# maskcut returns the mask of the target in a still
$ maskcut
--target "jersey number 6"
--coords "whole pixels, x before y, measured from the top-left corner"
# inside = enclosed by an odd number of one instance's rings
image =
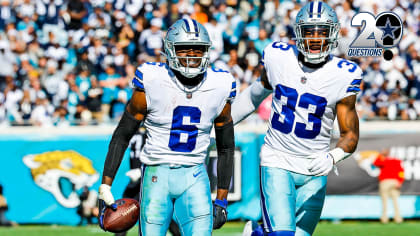
[[[299,122],[296,122],[294,132],[297,137],[308,139],[313,139],[320,133],[321,127],[321,119],[325,111],[325,108],[327,104],[327,100],[323,97],[322,97],[308,93],[301,94],[298,105],[297,103],[299,96],[296,89],[279,84],[275,87],[275,94],[274,99],[280,100],[283,104],[281,108],[281,114],[274,112],[271,122],[273,128],[283,133],[287,134],[292,131],[295,118],[295,113],[296,106],[307,109],[308,113],[307,124]]]
[[[191,123],[200,123],[201,113],[198,107],[183,106],[179,106],[174,109],[171,129],[169,142],[168,146],[172,151],[185,152],[190,152],[194,149],[196,145],[196,141],[198,133],[198,129],[196,125],[191,125]],[[189,117],[189,125],[184,124],[184,118],[186,118]]]

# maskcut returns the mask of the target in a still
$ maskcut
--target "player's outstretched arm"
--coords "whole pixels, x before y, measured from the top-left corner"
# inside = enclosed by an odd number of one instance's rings
[[[337,120],[339,125],[340,131],[340,137],[338,141],[335,149],[331,151],[334,159],[334,164],[335,164],[351,155],[356,149],[358,143],[359,137],[359,121],[356,110],[355,106],[356,100],[356,95],[352,95],[344,98],[336,105],[337,116]]]
[[[145,116],[147,108],[145,95],[143,91],[135,91],[125,110],[123,115],[120,120],[117,127],[113,133],[111,141],[109,145],[108,152],[106,157],[102,179],[102,183],[99,188],[99,207],[100,211],[99,222],[100,226],[104,229],[103,224],[103,217],[106,207],[110,207],[115,210],[116,206],[111,190],[111,186],[114,178],[123,158],[123,156],[131,138],[137,131],[141,122]]]
[[[266,70],[263,67],[261,70],[261,76],[258,80],[254,82],[247,88],[237,97],[232,105],[232,118],[235,125],[244,119],[258,108],[259,104],[272,92],[272,88],[268,81]]]
[[[336,148],[330,151],[326,154],[322,154],[318,157],[313,159],[309,164],[308,169],[313,175],[318,176],[328,175],[328,173],[332,170],[334,165],[348,157],[354,152],[357,146],[359,135],[359,123],[358,118],[355,107],[356,95],[352,95],[342,99],[336,106],[337,115],[337,119],[339,124],[340,130],[340,137],[336,146]]]
[[[220,229],[227,220],[227,201],[228,191],[230,184],[233,171],[234,151],[235,147],[234,136],[234,131],[232,119],[231,114],[231,104],[228,102],[225,106],[221,114],[215,119],[214,124],[215,128],[216,144],[218,156],[217,171],[218,180],[217,185],[217,194],[216,199],[214,203],[213,210],[213,229]]]

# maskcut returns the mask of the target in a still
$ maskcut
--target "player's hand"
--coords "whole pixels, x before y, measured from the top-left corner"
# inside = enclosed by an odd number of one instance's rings
[[[218,229],[220,228],[226,223],[227,219],[227,209],[226,211],[227,205],[228,203],[226,199],[220,200],[221,199],[216,199],[213,205],[213,229]]]
[[[132,169],[126,172],[125,175],[129,177],[132,182],[134,182],[138,181],[141,177],[141,170],[138,168],[134,168],[136,169]]]
[[[106,208],[110,208],[114,210],[118,209],[111,191],[111,186],[110,186],[106,184],[101,184],[99,188],[99,208],[100,212],[98,221],[101,228],[105,231],[103,224],[104,213],[105,213]]]
[[[331,153],[322,153],[311,161],[308,167],[308,169],[313,175],[318,176],[325,176],[333,169],[334,165],[334,161],[332,155],[329,154]]]

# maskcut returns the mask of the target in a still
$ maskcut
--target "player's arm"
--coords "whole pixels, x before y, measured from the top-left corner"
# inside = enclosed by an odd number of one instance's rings
[[[124,154],[128,146],[129,142],[134,135],[137,131],[139,127],[141,122],[145,117],[147,108],[145,94],[143,91],[135,91],[131,99],[127,105],[122,117],[112,136],[105,162],[102,183],[111,186],[114,178],[122,160]]]
[[[103,226],[103,218],[106,207],[110,207],[115,210],[117,206],[116,205],[111,190],[111,186],[117,171],[120,165],[130,140],[134,135],[138,129],[141,122],[145,117],[147,109],[146,100],[144,91],[138,91],[136,90],[128,104],[112,136],[105,162],[102,179],[102,183],[99,188],[99,207],[100,213],[98,222],[101,228],[105,230]]]
[[[337,116],[337,120],[339,125],[340,133],[340,137],[336,145],[336,148],[330,151],[331,155],[333,156],[334,164],[336,164],[340,161],[350,156],[356,149],[358,143],[359,137],[359,121],[356,110],[355,106],[356,100],[356,95],[351,95],[340,100],[336,105]]]
[[[356,99],[356,95],[352,95],[346,97],[342,99],[336,104],[337,120],[339,125],[340,131],[340,137],[337,144],[335,148],[327,153],[313,159],[307,169],[314,175],[319,176],[327,175],[333,169],[334,165],[348,157],[354,152],[357,146],[358,141],[359,137],[359,122],[355,106]]]
[[[232,105],[232,118],[235,125],[244,119],[258,108],[259,104],[272,92],[272,88],[268,81],[267,74],[265,69],[262,65],[260,71],[261,75],[259,79],[255,81],[248,87],[237,97]]]
[[[214,121],[216,141],[216,145],[218,157],[217,170],[217,194],[213,209],[213,228],[216,229],[220,228],[226,222],[227,218],[227,211],[226,213],[228,191],[230,184],[233,172],[234,152],[235,147],[234,136],[234,131],[232,119],[231,114],[231,106],[230,102],[228,102],[219,116]]]

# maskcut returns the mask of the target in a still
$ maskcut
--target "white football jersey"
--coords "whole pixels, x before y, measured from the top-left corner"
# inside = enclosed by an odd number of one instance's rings
[[[182,85],[176,78],[173,73],[165,63],[145,63],[137,68],[133,82],[134,87],[145,91],[147,106],[147,114],[145,118],[145,125],[147,132],[147,138],[141,154],[141,162],[149,165],[158,164],[170,164],[193,165],[203,163],[206,157],[208,147],[210,143],[210,135],[214,120],[222,111],[227,101],[232,100],[236,95],[236,83],[233,77],[229,72],[212,68],[208,69],[202,82],[197,86],[189,90]]]
[[[267,73],[268,80],[273,89],[273,98],[269,126],[263,147],[261,151],[261,165],[265,166],[278,167],[303,174],[310,174],[306,166],[313,157],[321,153],[329,151],[330,139],[336,112],[336,105],[341,99],[359,93],[362,76],[362,71],[354,62],[331,56],[329,61],[320,68],[313,70],[306,70],[299,64],[297,50],[294,46],[279,42],[274,42],[265,48],[262,61]]]

